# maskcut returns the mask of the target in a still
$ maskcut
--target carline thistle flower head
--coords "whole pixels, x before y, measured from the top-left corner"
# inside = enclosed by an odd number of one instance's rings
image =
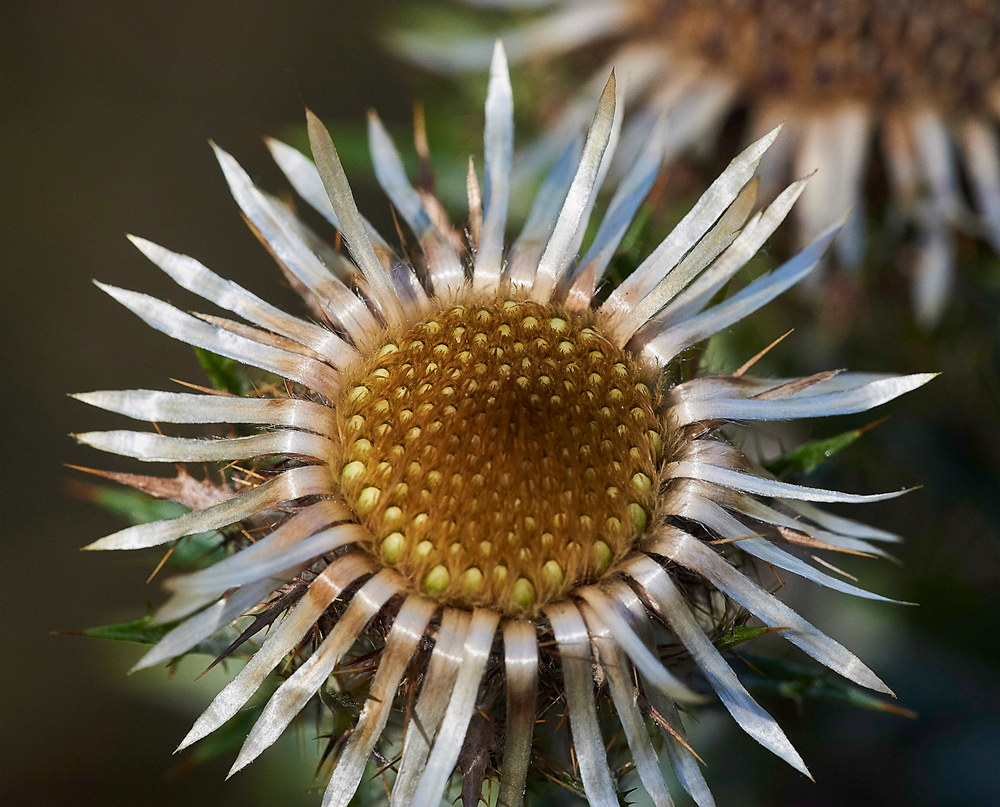
[[[721,435],[722,424],[853,413],[878,405],[926,382],[930,377],[837,373],[775,381],[742,374],[678,380],[671,367],[679,354],[760,307],[809,273],[836,234],[833,229],[788,262],[713,306],[717,294],[773,232],[805,185],[799,180],[756,213],[755,169],[777,130],[740,153],[676,228],[630,277],[597,299],[610,259],[661,166],[662,140],[652,136],[618,188],[587,251],[578,258],[585,228],[618,138],[621,116],[612,73],[584,142],[568,149],[543,184],[519,238],[504,248],[513,143],[512,97],[504,51],[496,45],[486,104],[484,186],[470,169],[468,245],[438,214],[439,207],[411,186],[388,134],[374,114],[370,120],[371,149],[378,181],[420,245],[416,261],[398,254],[359,213],[330,135],[311,113],[307,123],[315,162],[275,141],[271,152],[299,194],[336,227],[348,253],[327,247],[287,206],[255,187],[229,154],[215,150],[242,213],[308,301],[319,323],[287,314],[189,258],[136,238],[135,245],[180,285],[246,321],[189,313],[139,293],[101,286],[150,325],[168,335],[275,375],[284,383],[247,397],[138,390],[77,395],[94,406],[155,423],[241,424],[242,436],[199,440],[126,430],[77,435],[84,444],[144,461],[178,463],[260,463],[239,492],[228,489],[181,517],[127,528],[89,546],[93,549],[135,549],[163,545],[196,533],[250,523],[258,536],[212,566],[167,581],[172,595],[155,618],[176,625],[136,666],[142,668],[177,657],[262,604],[276,622],[244,667],[199,718],[181,747],[202,739],[236,714],[291,652],[306,656],[272,695],[233,765],[239,770],[272,744],[330,678],[344,675],[359,642],[374,661],[356,722],[340,751],[322,804],[346,805],[355,793],[391,716],[402,720],[402,742],[386,775],[393,804],[438,806],[478,720],[491,725],[490,765],[499,771],[499,804],[522,803],[538,716],[563,700],[582,790],[593,805],[617,805],[617,784],[607,758],[594,694],[610,697],[643,785],[658,805],[671,805],[645,718],[669,727],[663,745],[679,781],[700,806],[714,803],[685,735],[677,706],[706,699],[691,687],[695,667],[747,734],[806,774],[806,766],[776,723],[752,698],[715,646],[702,601],[723,595],[831,669],[868,688],[890,691],[858,658],[796,614],[745,573],[754,558],[845,593],[882,600],[805,562],[780,544],[873,554],[893,535],[821,511],[812,502],[864,502],[898,496],[848,494],[789,484],[771,477]],[[668,669],[656,649],[666,635],[687,654]],[[484,783],[473,777],[466,804],[477,802]]]
[[[672,113],[672,127],[667,136],[671,155],[711,141],[734,106],[749,106],[749,136],[756,138],[785,121],[784,135],[761,165],[762,197],[780,189],[789,170],[800,177],[818,169],[818,175],[796,209],[798,240],[806,245],[848,208],[854,209],[835,246],[839,262],[850,273],[858,273],[864,256],[866,173],[876,143],[880,148],[897,220],[906,220],[916,229],[912,295],[915,314],[923,326],[936,325],[948,301],[956,267],[955,228],[986,240],[1000,252],[1000,144],[996,126],[1000,108],[1000,5],[979,0],[596,0],[554,0],[550,3],[498,0],[490,6],[537,9],[542,13],[503,35],[514,59],[550,56],[586,46],[603,54],[602,43],[613,43],[610,60],[627,86],[631,101],[644,110],[624,132],[623,143],[635,141],[653,114]],[[479,66],[488,55],[486,39],[469,38],[445,48],[423,36],[400,31],[397,40],[418,62],[441,70]],[[567,109],[564,132],[572,130],[587,114],[580,104]],[[971,191],[971,201],[963,188],[963,172]]]

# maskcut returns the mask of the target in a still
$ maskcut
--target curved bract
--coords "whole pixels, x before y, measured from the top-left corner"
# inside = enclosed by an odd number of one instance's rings
[[[537,715],[565,708],[584,793],[593,805],[617,805],[618,785],[607,759],[594,679],[605,681],[642,781],[656,805],[671,804],[644,717],[656,714],[677,779],[700,805],[713,802],[684,734],[677,706],[719,698],[746,732],[804,773],[807,767],[772,718],[753,700],[712,641],[725,624],[703,605],[727,597],[826,666],[864,687],[890,691],[855,655],[797,615],[753,579],[753,557],[852,595],[868,596],[777,545],[789,531],[828,549],[878,554],[877,543],[894,537],[813,508],[809,502],[866,502],[899,495],[841,493],[776,481],[724,439],[722,424],[861,412],[919,386],[931,378],[825,374],[807,379],[768,380],[741,375],[677,380],[674,361],[684,350],[759,308],[814,267],[836,233],[833,229],[784,265],[713,307],[711,301],[787,214],[801,183],[757,214],[753,173],[775,131],[740,154],[680,225],[626,281],[600,298],[594,294],[663,157],[657,145],[642,150],[622,182],[587,253],[579,258],[588,222],[617,144],[621,119],[614,75],[607,83],[585,141],[558,161],[521,238],[503,248],[513,145],[512,105],[504,51],[496,45],[486,107],[485,186],[470,175],[471,225],[461,250],[456,231],[428,211],[426,194],[412,187],[387,132],[374,116],[369,129],[377,177],[418,243],[413,263],[376,234],[356,206],[334,146],[316,117],[308,117],[315,162],[280,143],[270,147],[296,190],[339,229],[338,250],[326,245],[283,203],[257,188],[229,155],[216,151],[240,209],[322,322],[287,315],[187,257],[135,238],[138,247],[183,287],[241,318],[190,314],[138,293],[102,287],[157,330],[278,377],[249,397],[140,390],[80,394],[85,403],[157,424],[241,424],[242,432],[211,440],[123,430],[78,435],[89,446],[149,462],[242,463],[240,489],[177,518],[128,528],[91,544],[91,549],[130,549],[168,544],[198,532],[242,526],[253,542],[233,538],[233,553],[211,566],[173,579],[156,621],[176,624],[136,668],[181,656],[240,616],[259,609],[273,625],[249,660],[200,717],[180,747],[210,735],[243,708],[275,669],[286,672],[238,755],[235,771],[262,753],[329,681],[363,677],[356,722],[341,749],[322,803],[343,806],[353,797],[380,738],[399,755],[388,779],[393,804],[437,807],[464,750],[479,746],[498,773],[501,803],[520,803],[531,767]],[[466,773],[465,797],[475,803],[486,762]],[[666,664],[658,647],[667,637],[686,650]],[[351,666],[360,647],[366,664]]]

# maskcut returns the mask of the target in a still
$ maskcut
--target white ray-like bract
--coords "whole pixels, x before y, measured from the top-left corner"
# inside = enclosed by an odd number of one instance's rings
[[[336,759],[323,805],[347,805],[381,741],[395,746],[390,803],[438,807],[464,754],[480,760],[479,775],[466,771],[472,798],[488,766],[498,772],[500,804],[519,805],[531,780],[540,715],[556,708],[567,715],[581,791],[594,806],[615,807],[619,796],[594,676],[599,669],[642,782],[657,805],[672,805],[646,718],[662,728],[666,756],[681,786],[703,807],[714,802],[686,738],[678,706],[720,699],[745,731],[802,772],[806,766],[777,726],[739,682],[671,570],[682,567],[703,581],[706,596],[726,597],[821,663],[862,686],[889,691],[856,656],[800,617],[689,529],[697,525],[751,565],[755,557],[851,595],[875,597],[810,565],[778,542],[789,536],[813,548],[873,555],[896,536],[814,508],[811,502],[862,503],[900,494],[845,494],[775,479],[727,443],[719,425],[857,413],[887,402],[929,381],[930,375],[822,374],[801,380],[712,376],[676,383],[670,369],[675,355],[748,314],[809,273],[836,234],[832,228],[783,266],[700,313],[786,216],[805,183],[797,182],[758,213],[755,170],[777,129],[746,149],[636,272],[601,301],[595,292],[624,233],[655,180],[665,151],[654,136],[639,144],[591,244],[583,240],[617,143],[622,109],[611,77],[584,142],[568,145],[543,186],[520,237],[504,248],[513,143],[511,89],[503,47],[495,46],[487,101],[484,195],[475,172],[469,177],[472,243],[462,250],[426,190],[413,187],[387,130],[373,114],[368,125],[376,176],[423,253],[415,267],[396,253],[359,212],[335,149],[317,117],[308,115],[316,164],[284,144],[269,143],[275,158],[303,199],[339,228],[347,251],[337,251],[300,221],[293,209],[257,188],[230,155],[216,151],[239,208],[302,293],[319,323],[284,313],[188,257],[135,238],[138,248],[181,286],[250,323],[190,314],[140,293],[101,287],[160,332],[271,374],[251,395],[100,390],[75,396],[89,405],[156,424],[234,424],[226,437],[194,438],[127,430],[79,434],[81,444],[146,462],[220,464],[228,495],[176,518],[133,526],[91,544],[91,550],[155,547],[199,533],[222,531],[228,556],[166,583],[171,596],[154,617],[170,629],[135,669],[174,659],[224,637],[244,615],[257,617],[230,650],[270,625],[243,668],[209,705],[179,746],[185,748],[233,719],[277,668],[285,672],[237,757],[234,773],[264,752],[324,687],[353,687],[357,718]],[[640,456],[623,482],[602,482],[600,520],[591,516],[595,461],[561,495],[578,510],[554,512],[541,536],[529,532],[558,495],[548,492],[554,467],[573,469],[564,437],[584,459],[592,449],[579,438],[620,411],[621,421],[601,436],[615,468]],[[485,446],[475,419],[499,400],[504,422],[532,434],[531,451],[497,478],[497,490],[475,488],[508,455],[504,439],[488,432],[482,464],[465,474],[459,458]],[[483,501],[495,501],[495,528],[468,548],[460,540],[477,522],[435,521],[450,498],[435,468],[422,489],[415,479],[445,445],[455,506],[474,514]],[[548,425],[540,394],[505,410],[535,364],[549,403],[582,406],[612,377],[585,428]],[[410,404],[368,437],[350,436],[398,399],[430,394],[438,367],[453,352],[473,370],[456,398],[461,370],[446,376],[439,403]],[[527,476],[523,496],[542,489],[537,511],[511,517],[521,500],[501,498],[503,484]],[[412,361],[387,369],[378,362],[426,343],[435,356],[417,372]],[[653,623],[688,650],[680,664],[664,659]],[[414,487],[422,507],[411,519],[382,499],[406,495]],[[511,365],[526,341],[553,352]],[[513,580],[512,563],[537,557],[541,569]],[[395,468],[423,431],[441,435]],[[420,530],[413,568],[405,566],[408,530]],[[403,430],[386,443],[386,460],[371,459],[397,420]],[[514,338],[511,322],[530,336],[490,348],[492,338]],[[448,563],[425,562],[443,538]],[[572,516],[565,548],[551,547]],[[621,504],[623,483],[642,503]],[[523,549],[497,560],[503,541]],[[469,315],[446,335],[442,320]],[[625,408],[626,386],[641,397]],[[453,565],[474,550],[478,561]]]

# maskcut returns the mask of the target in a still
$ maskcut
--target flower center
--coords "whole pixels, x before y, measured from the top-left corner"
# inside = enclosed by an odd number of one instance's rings
[[[972,0],[912,0],[902,3],[855,0],[833,3],[816,0],[724,0],[652,0],[648,3],[651,27],[658,24],[668,41],[738,80],[753,93],[806,105],[860,101],[909,106],[916,103],[935,103],[954,111],[988,111],[991,88],[1000,76],[1000,51],[996,46],[1000,20],[996,4]]]
[[[629,550],[646,525],[651,508],[662,427],[654,413],[654,396],[635,362],[604,338],[596,327],[550,306],[502,300],[482,305],[456,305],[417,326],[389,338],[356,373],[338,408],[344,449],[341,482],[347,502],[376,539],[372,551],[430,597],[464,607],[487,606],[509,615],[529,613],[604,573]]]

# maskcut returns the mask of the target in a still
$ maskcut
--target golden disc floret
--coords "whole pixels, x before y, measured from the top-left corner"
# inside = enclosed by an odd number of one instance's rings
[[[479,305],[456,305],[403,332],[391,334],[348,379],[338,411],[343,454],[339,480],[349,505],[375,538],[371,551],[428,596],[460,606],[489,606],[509,615],[531,613],[582,583],[599,577],[628,552],[647,525],[656,489],[658,451],[664,441],[654,399],[655,379],[601,335],[595,324],[561,310],[524,301],[497,300]]]

